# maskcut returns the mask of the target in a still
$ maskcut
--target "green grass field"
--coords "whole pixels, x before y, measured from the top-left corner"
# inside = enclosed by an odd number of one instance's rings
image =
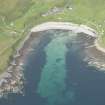
[[[3,72],[9,64],[10,58],[13,54],[14,52],[14,48],[17,48],[19,44],[24,38],[27,34],[31,27],[36,25],[37,24],[48,21],[65,21],[72,22],[80,24],[85,24],[97,30],[97,31],[99,35],[99,42],[101,46],[105,47],[105,4],[105,0],[0,0],[0,72]],[[61,8],[64,10],[58,13],[50,14],[46,16],[43,17],[42,14],[44,14],[53,9],[54,7]]]

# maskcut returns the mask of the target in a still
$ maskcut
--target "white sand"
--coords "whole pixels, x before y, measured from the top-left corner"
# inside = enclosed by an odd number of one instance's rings
[[[31,31],[32,32],[37,32],[44,31],[52,29],[56,29],[69,30],[74,32],[75,33],[84,33],[96,38],[97,38],[95,41],[95,45],[98,50],[104,53],[105,53],[105,48],[100,47],[97,41],[98,37],[96,31],[93,29],[85,25],[80,25],[68,22],[45,22],[47,23],[43,23],[32,28]]]
[[[22,44],[21,48],[20,46],[18,50],[17,48],[17,54],[18,52],[22,47],[24,44],[25,41],[28,40],[32,32],[37,32],[44,31],[52,29],[56,29],[67,30],[73,31],[75,33],[84,33],[93,37],[97,38],[95,41],[95,45],[98,50],[100,50],[100,51],[105,53],[105,49],[100,47],[98,43],[97,42],[98,37],[95,30],[85,25],[80,25],[67,22],[47,22],[36,26],[32,28],[29,34],[22,43],[21,46]],[[6,82],[4,78],[7,77],[11,76],[10,72],[9,74],[8,71],[9,68],[7,68],[7,70],[3,73],[0,75],[0,85],[5,81]]]
[[[31,31],[31,32],[35,32],[44,31],[52,29],[56,29],[69,30],[74,31],[74,33],[81,33],[82,32],[87,34],[93,37],[97,37],[96,32],[96,31],[91,28],[84,25],[80,25],[67,22],[45,22],[47,23],[43,23],[32,28]]]

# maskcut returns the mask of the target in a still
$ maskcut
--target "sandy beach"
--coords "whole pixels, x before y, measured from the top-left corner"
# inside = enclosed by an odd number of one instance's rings
[[[94,43],[96,47],[96,49],[97,49],[102,52],[105,53],[105,48],[103,48],[99,45],[97,41],[98,39],[97,32],[93,29],[85,25],[80,24],[82,25],[80,25],[68,22],[45,22],[47,23],[43,23],[32,28],[31,31],[32,32],[37,32],[49,30],[53,29],[57,29],[68,30],[73,31],[75,33],[84,33],[91,36],[96,38],[95,42]]]
[[[25,46],[27,45],[26,44],[30,43],[30,39],[32,35],[30,34],[40,32],[42,31],[53,30],[55,29],[56,31],[57,29],[60,30],[65,30],[69,31],[69,30],[74,32],[75,33],[79,34],[80,33],[84,33],[84,35],[88,35],[94,37],[96,39],[94,43],[96,47],[96,49],[97,49],[102,52],[105,53],[105,49],[100,47],[97,42],[98,36],[97,37],[97,32],[93,29],[85,25],[80,24],[82,25],[80,25],[67,22],[45,22],[47,23],[43,23],[32,28],[27,36],[22,42],[20,45],[20,47],[15,51],[18,53],[14,54],[12,63],[10,62],[12,65],[9,66],[6,71],[2,74],[1,73],[0,80],[0,95],[4,93],[3,92],[6,90],[8,94],[9,91],[15,90],[13,89],[19,86],[15,85],[18,82],[19,85],[22,85],[24,83],[20,84],[19,83],[19,81],[23,78],[22,75],[24,74],[21,74],[22,70],[21,66],[23,65],[23,59],[24,57],[22,56],[26,55],[22,53],[28,53],[28,51],[27,51],[29,47],[26,47],[30,45]],[[8,80],[4,78],[9,78],[11,82],[10,83],[9,85],[9,81],[8,84],[9,86],[10,84],[10,86],[9,90],[7,85],[6,86],[4,91],[4,89],[2,85],[3,84],[4,84],[4,81],[5,83],[6,84],[8,83],[5,82],[6,81]],[[13,80],[11,79],[12,75],[17,75],[18,73],[18,77],[17,78],[13,78]],[[13,65],[13,60],[16,63],[14,64]],[[15,92],[18,90],[14,91]],[[11,89],[12,86],[12,90]]]
[[[96,32],[95,30],[85,25],[80,24],[82,25],[80,25],[67,22],[45,22],[47,23],[43,23],[32,28],[31,31],[32,32],[37,32],[49,30],[54,29],[68,30],[73,31],[75,33],[84,33],[93,37],[97,37]]]

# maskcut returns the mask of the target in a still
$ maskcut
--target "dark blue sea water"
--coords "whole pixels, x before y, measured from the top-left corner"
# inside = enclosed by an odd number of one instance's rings
[[[42,32],[43,38],[42,37],[38,46],[32,45],[33,51],[31,51],[28,55],[24,65],[25,84],[24,89],[24,97],[23,95],[15,94],[9,94],[7,98],[0,99],[0,105],[105,105],[105,73],[97,69],[93,66],[89,66],[87,62],[83,60],[86,55],[85,54],[84,44],[86,43],[85,36],[77,37],[77,35],[71,32],[65,31],[55,31],[49,30],[51,31]],[[86,42],[89,43],[91,42]]]

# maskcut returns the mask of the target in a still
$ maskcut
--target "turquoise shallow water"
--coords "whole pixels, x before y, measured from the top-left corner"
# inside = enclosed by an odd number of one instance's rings
[[[105,105],[105,73],[100,71],[94,67],[93,66],[89,66],[86,61],[83,60],[86,55],[85,54],[84,44],[90,44],[94,40],[89,38],[89,41],[86,36],[82,35],[83,34],[77,36],[77,35],[69,31],[54,30],[50,30],[45,32],[40,32],[40,34],[44,37],[41,37],[40,42],[38,46],[35,46],[35,42],[31,47],[34,49],[28,54],[24,67],[25,82],[24,89],[24,96],[17,94],[11,94],[6,98],[0,99],[0,105]]]
[[[37,90],[40,95],[40,96],[44,97],[48,99],[48,105],[64,104],[69,102],[67,101],[72,101],[73,96],[73,92],[69,93],[68,92],[67,90],[66,92],[66,82],[65,84],[66,76],[66,65],[65,63],[66,59],[65,55],[66,55],[68,48],[67,50],[66,43],[68,39],[68,36],[64,36],[60,37],[58,36],[52,40],[45,48],[46,57],[46,61],[47,61],[43,69],[42,68],[41,78],[38,86],[38,90]],[[68,97],[71,100],[67,100]],[[69,94],[69,96],[65,96],[68,94]]]

